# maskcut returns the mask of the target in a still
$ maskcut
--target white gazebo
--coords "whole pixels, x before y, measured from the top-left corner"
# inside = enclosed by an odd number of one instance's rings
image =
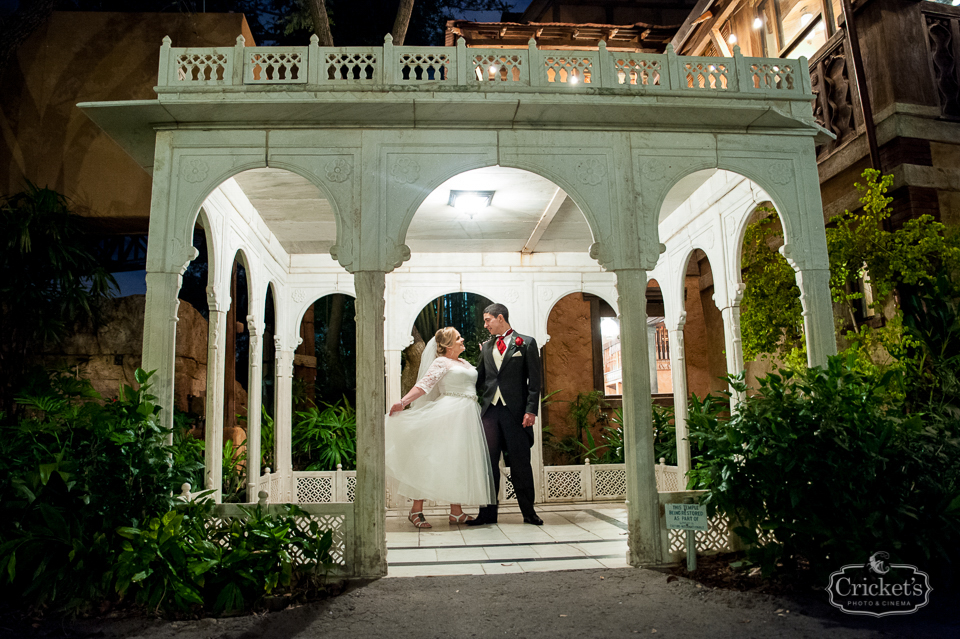
[[[663,289],[667,323],[677,348],[670,348],[678,409],[686,403],[682,344],[684,271],[691,250],[702,249],[713,264],[717,305],[723,312],[729,371],[743,369],[739,345],[739,248],[747,218],[758,201],[773,201],[785,229],[785,255],[798,273],[810,364],[822,364],[835,349],[827,258],[814,144],[829,135],[815,123],[806,60],[679,57],[674,54],[612,53],[604,47],[582,51],[510,50],[457,47],[394,47],[388,35],[383,48],[289,47],[246,47],[178,49],[163,41],[156,100],[82,104],[86,112],[153,175],[143,367],[156,370],[154,391],[161,406],[172,407],[178,296],[183,271],[196,255],[191,238],[198,222],[206,231],[210,265],[207,421],[207,488],[220,487],[223,385],[230,270],[235,259],[243,260],[249,280],[251,353],[248,416],[250,495],[261,487],[259,416],[264,300],[269,287],[276,308],[276,466],[266,485],[272,502],[293,501],[290,400],[292,367],[302,315],[315,299],[335,291],[355,296],[357,312],[357,472],[348,503],[327,503],[328,525],[339,527],[346,573],[371,578],[386,574],[383,409],[399,395],[400,352],[410,343],[412,321],[426,302],[448,292],[469,291],[509,305],[513,325],[547,342],[546,317],[559,298],[577,290],[599,295],[620,314],[630,564],[650,565],[664,562],[650,416],[650,371],[645,303],[648,278],[655,276]],[[450,190],[496,191],[490,211],[470,219],[449,206]],[[689,468],[689,453],[680,452],[680,469]]]

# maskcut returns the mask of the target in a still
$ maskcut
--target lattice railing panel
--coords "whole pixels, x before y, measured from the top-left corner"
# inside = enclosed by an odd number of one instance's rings
[[[505,54],[474,55],[472,61],[473,74],[476,80],[482,82],[520,83],[522,79],[522,69],[526,58],[520,54],[505,53]]]
[[[625,497],[626,493],[626,472],[624,467],[619,469],[594,469],[594,499],[609,499]]]
[[[306,83],[307,79],[306,68],[307,51],[305,47],[300,50],[286,50],[272,51],[259,48],[250,48],[245,51],[244,84],[285,84]]]
[[[506,500],[516,500],[517,498],[515,490],[509,473],[502,473],[501,475],[504,486],[504,494]]]
[[[232,61],[226,53],[216,52],[188,52],[176,56],[174,60],[177,80],[182,83],[199,84],[221,84],[231,81]]]
[[[404,53],[399,55],[400,67],[400,80],[405,81],[448,81],[451,62],[449,55],[432,53]]]
[[[698,552],[709,552],[713,553],[729,550],[729,521],[724,515],[716,515],[708,520],[708,531],[696,531],[696,548]],[[669,553],[685,552],[685,546],[686,530],[669,529]]]
[[[586,498],[583,487],[582,475],[580,471],[557,471],[549,470],[546,474],[546,499],[582,499]]]
[[[749,68],[751,75],[752,86],[757,89],[789,90],[793,90],[795,86],[796,65],[785,62],[778,64],[752,63]]]
[[[334,501],[334,482],[333,478],[328,476],[312,477],[301,477],[295,477],[296,487],[296,497],[297,503],[328,503]]]
[[[378,65],[378,53],[372,52],[338,53],[326,53],[324,67],[326,80],[332,81],[375,82]]]
[[[342,515],[310,515],[305,517],[295,517],[299,531],[309,534],[310,521],[314,520],[318,523],[320,530],[330,530],[332,534],[332,545],[330,551],[331,558],[336,565],[346,566],[346,517]],[[303,554],[294,549],[291,555],[296,563],[301,563]]]
[[[355,475],[347,476],[346,481],[346,501],[350,503],[354,502],[356,494],[357,479]]]
[[[695,61],[684,61],[682,65],[684,80],[687,88],[719,90],[728,90],[729,86],[729,75],[731,67],[726,63],[715,60],[699,60]]]
[[[643,59],[615,59],[615,69],[617,81],[620,85],[647,86],[660,86],[662,82],[663,66],[661,60]]]
[[[544,55],[543,62],[546,75],[546,81],[550,83],[577,84],[592,84],[593,62],[591,57],[560,56]]]

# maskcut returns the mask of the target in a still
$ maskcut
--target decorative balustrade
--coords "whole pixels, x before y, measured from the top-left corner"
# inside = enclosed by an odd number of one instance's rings
[[[583,465],[547,466],[543,468],[542,482],[543,488],[543,502],[591,501],[621,500],[626,498],[626,473],[624,464],[593,464],[587,463]],[[352,503],[355,497],[356,485],[356,471],[345,471],[340,468],[336,471],[296,471],[292,473],[292,486],[287,486],[280,473],[272,473],[268,467],[257,483],[258,491],[268,492],[272,503],[288,500],[274,498],[274,495],[283,495],[285,490],[289,490],[291,503]],[[668,466],[662,458],[655,468],[658,492],[671,492],[684,489],[678,466]],[[507,467],[503,473],[500,500],[507,502],[516,500],[510,477],[510,471]],[[188,488],[184,498],[190,498],[191,494]]]
[[[304,90],[395,90],[404,85],[429,87],[430,91],[471,87],[479,91],[596,92],[600,90],[618,90],[624,94],[666,92],[689,94],[740,94],[746,97],[789,99],[810,98],[810,77],[805,59],[745,58],[736,46],[733,58],[686,57],[677,55],[669,45],[665,54],[610,52],[601,40],[596,49],[577,51],[538,50],[532,39],[527,49],[499,49],[467,48],[461,38],[456,47],[422,47],[394,46],[388,34],[383,47],[321,48],[315,35],[307,47],[245,47],[242,35],[234,47],[208,48],[172,48],[170,38],[163,39],[157,93],[166,94],[198,91],[251,89],[265,85],[297,85]]]

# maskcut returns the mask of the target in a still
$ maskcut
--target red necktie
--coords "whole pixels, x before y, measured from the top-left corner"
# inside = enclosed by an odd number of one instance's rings
[[[496,344],[499,352],[502,356],[504,354],[507,347],[504,341],[504,338],[510,335],[513,331],[512,329],[506,333],[502,336],[498,336]]]

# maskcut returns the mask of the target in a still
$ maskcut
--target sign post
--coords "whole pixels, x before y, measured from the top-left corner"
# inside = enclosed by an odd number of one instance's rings
[[[709,527],[707,518],[706,507],[698,504],[689,503],[693,500],[688,498],[686,503],[673,503],[665,505],[666,525],[668,529],[678,529],[686,531],[685,547],[687,556],[687,569],[690,573],[696,569],[696,544],[695,539],[696,531],[707,531]]]

